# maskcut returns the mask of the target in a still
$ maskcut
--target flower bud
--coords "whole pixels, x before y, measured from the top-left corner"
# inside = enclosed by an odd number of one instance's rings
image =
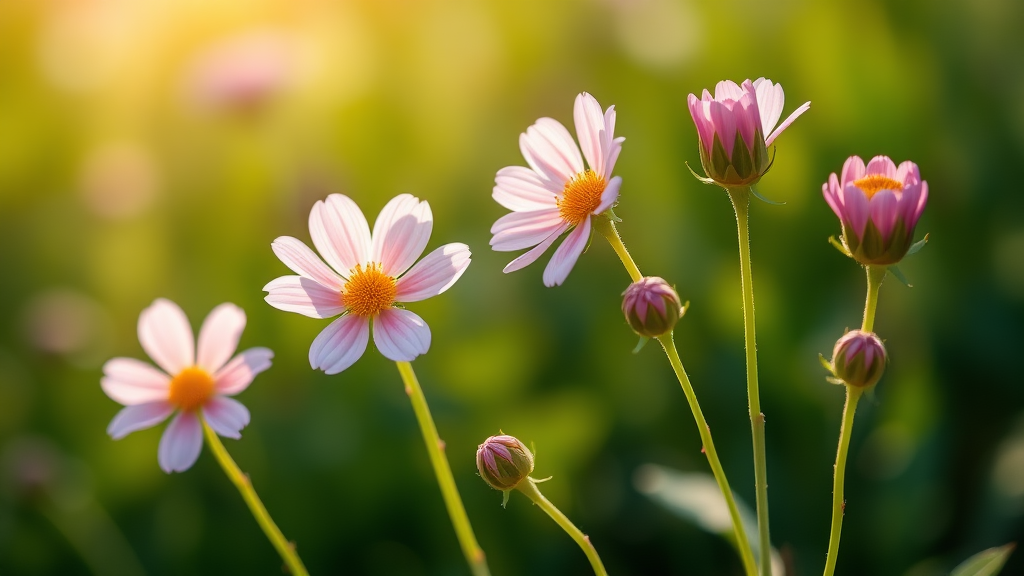
[[[655,338],[671,332],[683,312],[680,300],[675,290],[661,277],[645,277],[630,285],[623,294],[622,309],[628,323],[637,334],[650,338]]]
[[[873,333],[857,330],[849,332],[839,339],[834,348],[832,364],[834,376],[849,386],[866,387],[874,386],[882,376],[887,362],[887,353],[880,339]]]
[[[476,458],[477,466],[480,475],[492,488],[506,492],[513,489],[533,471],[534,465],[533,455],[519,440],[512,436],[506,435],[498,435],[490,437],[478,447]]]

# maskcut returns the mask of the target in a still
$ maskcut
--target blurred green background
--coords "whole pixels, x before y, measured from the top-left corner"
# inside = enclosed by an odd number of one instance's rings
[[[611,574],[741,574],[730,545],[673,515],[638,492],[635,471],[648,462],[686,471],[708,470],[684,396],[656,346],[630,355],[635,340],[618,309],[628,277],[606,244],[598,238],[561,288],[543,288],[540,263],[506,277],[500,270],[514,255],[489,251],[489,225],[506,211],[489,198],[496,170],[522,163],[517,136],[541,115],[572,125],[572,99],[584,89],[618,110],[617,134],[627,138],[615,172],[623,177],[620,231],[644,273],[666,277],[692,305],[676,336],[733,486],[745,501],[754,501],[734,217],[725,195],[692,179],[683,162],[698,163],[696,136],[684,98],[723,79],[769,77],[786,87],[786,114],[808,99],[813,107],[779,138],[776,162],[759,191],[786,206],[753,205],[751,229],[773,539],[794,575],[817,574],[827,548],[832,468],[844,391],[826,383],[816,356],[861,319],[864,273],[825,242],[840,229],[819,188],[850,154],[916,161],[932,192],[917,234],[932,233],[928,247],[901,265],[914,288],[889,280],[883,286],[876,328],[889,347],[891,365],[876,393],[858,411],[847,480],[847,512],[837,575],[941,575],[975,551],[1024,537],[1024,198],[1019,184],[1024,155],[1024,3],[1015,0],[783,2],[664,0],[374,0],[333,2],[309,0],[3,0],[0,14],[0,574],[280,574],[280,561],[208,451],[184,474],[165,475],[156,464],[160,426],[113,443],[104,431],[119,406],[100,391],[101,365],[110,356],[144,357],[134,332],[139,312],[158,296],[179,302],[195,326],[221,301],[237,302],[249,316],[241,347],[270,346],[276,364],[238,398],[252,411],[252,424],[228,446],[313,574],[468,575],[396,368],[372,349],[352,368],[333,378],[308,368],[307,347],[326,323],[274,310],[262,301],[262,285],[287,271],[269,249],[279,234],[309,240],[305,222],[313,202],[335,191],[350,195],[372,219],[389,198],[406,191],[430,201],[436,221],[429,249],[454,240],[470,244],[476,261],[449,293],[411,306],[433,329],[432,351],[415,362],[472,521],[495,576],[588,574],[591,569],[575,544],[525,498],[514,494],[508,506],[475,475],[475,446],[500,429],[535,444],[545,494],[593,538]],[[1024,574],[1024,555],[1016,554],[1004,574]]]

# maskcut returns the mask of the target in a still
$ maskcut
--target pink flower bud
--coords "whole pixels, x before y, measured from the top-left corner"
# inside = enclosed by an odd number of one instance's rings
[[[533,455],[519,440],[512,436],[506,435],[497,435],[490,437],[478,447],[476,458],[477,467],[480,475],[488,485],[497,490],[508,491],[513,489],[533,471],[534,465]]]
[[[708,177],[723,186],[749,186],[755,184],[769,168],[771,163],[767,148],[795,119],[809,108],[810,101],[801,106],[776,128],[784,103],[783,87],[763,77],[753,81],[745,80],[740,86],[731,81],[720,81],[716,87],[714,97],[705,89],[700,100],[693,94],[688,95],[688,106],[699,135],[701,163]]]
[[[928,196],[928,183],[921,179],[917,165],[907,160],[898,166],[887,156],[875,156],[866,166],[859,156],[851,156],[845,163],[840,177],[833,173],[822,187],[824,197],[842,223],[843,242],[853,258],[864,265],[888,265],[898,263],[911,247],[915,228],[926,204]]]
[[[876,385],[883,373],[887,362],[887,353],[880,339],[873,333],[857,330],[849,332],[838,340],[834,348],[832,364],[834,375],[849,386],[870,387]]]
[[[661,277],[645,277],[629,286],[623,294],[622,309],[627,321],[635,332],[644,337],[655,338],[671,332],[683,312],[680,300],[675,290]]]

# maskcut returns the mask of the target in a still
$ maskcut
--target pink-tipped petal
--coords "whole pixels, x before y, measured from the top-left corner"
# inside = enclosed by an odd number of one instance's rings
[[[366,219],[359,207],[349,197],[339,194],[330,194],[325,201],[317,201],[311,211],[309,221],[310,234],[314,245],[327,262],[342,276],[347,278],[355,265],[368,262],[370,251],[370,232]]]
[[[374,343],[383,356],[393,361],[411,361],[418,356],[427,352],[431,341],[431,334],[428,326],[420,317],[411,311],[395,308],[391,308],[380,312],[374,320],[373,327],[373,333]]]
[[[883,241],[888,242],[890,238],[896,222],[900,215],[899,210],[899,205],[895,193],[891,190],[880,190],[869,200],[870,217],[873,222],[880,233]]]
[[[858,239],[862,239],[869,216],[869,203],[867,198],[863,191],[853,184],[849,184],[843,190],[843,198],[844,212],[846,216],[845,222],[849,224]]]
[[[196,461],[200,453],[203,441],[201,424],[195,412],[181,412],[171,422],[165,430],[161,438],[158,449],[158,460],[161,468],[167,473],[176,472],[182,472],[190,468]]]
[[[572,231],[554,253],[543,273],[543,281],[546,286],[551,287],[561,285],[565,280],[589,241],[591,229],[590,217],[587,217]]]
[[[272,244],[272,250],[287,267],[302,277],[308,278],[326,287],[340,292],[345,281],[332,270],[307,246],[299,240],[291,237],[283,236],[276,239]]]
[[[434,250],[415,265],[397,281],[395,301],[400,302],[416,302],[440,294],[452,286],[461,276],[469,266],[471,259],[471,252],[467,245],[460,243],[450,243]]]
[[[601,201],[598,207],[594,210],[593,214],[600,214],[613,206],[618,199],[622,181],[622,177],[616,176],[611,179],[606,186],[604,191],[602,192]]]
[[[512,261],[503,268],[503,273],[510,273],[516,271],[525,267],[537,260],[565,230],[569,227],[568,223],[562,222],[549,236],[531,250],[521,255]]]
[[[524,133],[520,137],[520,148],[525,160],[533,170],[552,183],[567,182],[583,170],[583,161],[578,148],[566,128],[560,123],[550,118],[541,118]]]
[[[918,166],[914,162],[908,161],[904,161],[898,166],[895,179],[906,186],[919,182],[920,182],[920,174]]]
[[[257,375],[270,367],[274,353],[268,348],[259,347],[245,350],[232,359],[213,375],[216,393],[223,395],[235,395],[246,389]]]
[[[107,428],[107,432],[114,440],[118,440],[135,431],[146,429],[161,423],[175,410],[175,406],[164,400],[128,406],[119,411]]]
[[[273,307],[283,311],[298,313],[313,318],[329,318],[342,313],[345,309],[341,302],[341,298],[339,293],[323,286],[312,280],[297,276],[284,276],[275,279],[262,288],[268,293],[264,300]]]
[[[321,369],[327,374],[337,374],[349,367],[363,355],[369,339],[369,319],[354,315],[346,315],[334,321],[323,330],[314,340],[309,351],[309,359],[312,369]]]
[[[717,83],[714,96],[714,99],[718,101],[731,100],[739,100],[744,93],[743,89],[733,81],[729,80],[724,80]]]
[[[509,166],[499,170],[495,178],[496,185],[493,189],[492,196],[499,204],[512,211],[531,211],[548,209],[556,207],[556,199],[565,186],[552,186],[531,169],[520,166]]]
[[[191,327],[185,314],[178,305],[161,297],[139,315],[138,334],[141,345],[148,355],[169,374],[176,374],[185,368],[192,366],[195,362],[194,355],[195,342]]]
[[[240,431],[250,423],[250,414],[247,408],[237,400],[221,396],[214,396],[208,400],[202,408],[203,415],[206,421],[213,430],[221,436],[238,440],[241,436]]]
[[[761,120],[762,134],[765,135],[771,134],[781,115],[784,105],[784,93],[781,84],[773,84],[771,80],[762,77],[752,82],[756,92],[756,99]]]
[[[603,152],[606,130],[603,113],[600,104],[591,94],[584,92],[577,96],[574,106],[574,121],[580,146],[589,167],[596,173],[603,176],[605,172],[605,156]]]
[[[781,133],[793,123],[796,119],[810,108],[810,100],[799,107],[776,128],[766,139],[766,146],[770,146]]]
[[[921,181],[920,186],[920,196],[913,211],[909,217],[907,225],[908,229],[915,228],[920,218],[927,203],[928,197],[928,185],[927,181]]]
[[[710,118],[710,110],[708,102],[699,99],[692,93],[688,95],[688,107],[697,130],[700,141],[703,146],[707,154],[711,155],[714,133],[714,128]]]
[[[625,138],[623,137],[614,138],[614,128],[616,120],[616,114],[614,105],[606,109],[604,117],[605,129],[602,140],[602,152],[605,159],[604,163],[603,170],[599,175],[607,179],[612,173],[617,159],[621,150],[621,145]]]
[[[231,303],[225,303],[216,307],[205,319],[199,334],[196,365],[213,374],[225,364],[235,351],[246,324],[246,315],[242,309]]]
[[[755,139],[756,133],[761,127],[761,122],[756,103],[756,96],[752,87],[747,80],[742,87],[746,90],[750,90],[733,106],[733,111],[736,122],[737,128],[744,142],[749,150],[753,150],[755,146]],[[759,146],[761,142],[756,142]]]
[[[395,277],[401,275],[419,258],[426,246],[432,230],[433,220],[429,204],[409,194],[402,194],[392,199],[382,210],[374,225],[372,237],[371,261],[381,263],[384,274]]]
[[[622,148],[622,143],[626,139],[623,137],[617,137],[612,140],[608,148],[605,166],[605,172],[602,176],[607,179],[612,173]]]
[[[144,362],[130,358],[115,358],[106,362],[103,367],[104,376],[101,380],[101,386],[104,392],[112,399],[123,405],[127,406],[167,400],[169,393],[170,377]]]
[[[831,173],[828,182],[822,185],[822,191],[824,198],[838,218],[842,221],[844,220],[842,201],[839,195],[839,182],[835,173]]]
[[[731,158],[735,142],[735,138],[738,128],[736,119],[732,107],[717,101],[711,101],[710,106],[711,116],[715,131],[725,150],[727,157]]]
[[[896,179],[897,173],[897,169],[894,162],[888,157],[883,155],[879,155],[872,158],[867,164],[866,171],[867,175],[881,175],[891,179]]]
[[[862,159],[858,156],[850,156],[844,163],[841,179],[840,180],[841,188],[845,189],[847,185],[866,176],[866,166]]]
[[[497,251],[512,251],[534,246],[543,241],[551,232],[562,224],[563,220],[558,209],[551,209],[528,212],[513,212],[499,218],[492,227],[491,231],[494,235],[490,241],[491,248]]]

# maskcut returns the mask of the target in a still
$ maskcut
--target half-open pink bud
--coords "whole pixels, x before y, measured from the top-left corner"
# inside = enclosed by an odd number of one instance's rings
[[[682,305],[676,291],[661,277],[645,277],[630,285],[623,294],[622,310],[632,329],[639,335],[651,338],[655,338],[670,333],[683,313]]]
[[[476,459],[477,467],[480,475],[488,485],[495,489],[507,492],[513,489],[533,472],[534,462],[532,453],[515,437],[507,435],[496,435],[488,438],[478,448]]]
[[[887,353],[881,340],[873,333],[860,330],[855,330],[847,333],[838,340],[834,348],[832,364],[835,377],[850,386],[865,387],[874,386],[880,379],[887,363]]]

